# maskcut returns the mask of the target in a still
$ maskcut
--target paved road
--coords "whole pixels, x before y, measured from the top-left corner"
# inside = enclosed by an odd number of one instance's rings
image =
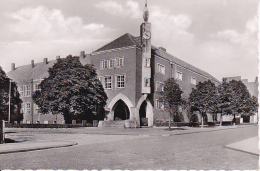
[[[218,131],[168,136],[162,136],[132,135],[108,135],[86,134],[84,130],[80,131],[76,130],[77,134],[65,132],[57,134],[52,131],[49,135],[47,130],[30,132],[27,136],[36,136],[36,139],[42,138],[42,140],[46,139],[61,140],[70,140],[80,143],[76,146],[53,149],[17,153],[3,154],[0,155],[0,169],[81,169],[170,169],[226,169],[258,169],[258,156],[230,149],[224,148],[224,145],[236,142],[248,138],[257,136],[258,126],[252,126],[235,129],[230,129]]]

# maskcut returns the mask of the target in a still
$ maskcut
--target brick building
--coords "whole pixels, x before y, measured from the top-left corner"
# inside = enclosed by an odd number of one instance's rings
[[[163,83],[169,78],[176,78],[183,91],[183,98],[187,99],[192,88],[199,82],[210,80],[216,84],[220,84],[218,80],[206,72],[199,69],[183,61],[168,53],[166,49],[162,47],[156,47],[151,44],[152,35],[151,34],[152,25],[148,21],[149,12],[146,5],[144,12],[144,21],[141,25],[140,30],[140,36],[134,36],[128,33],[121,36],[90,54],[85,54],[84,50],[80,54],[80,59],[83,64],[90,63],[95,65],[99,79],[102,83],[108,98],[106,109],[107,113],[107,117],[102,124],[106,124],[110,121],[117,121],[130,127],[139,127],[143,125],[153,126],[156,121],[168,121],[168,112],[164,111],[164,107],[162,103],[158,101],[159,96],[159,92],[163,90]],[[55,120],[52,115],[42,115],[37,113],[37,106],[33,105],[31,97],[32,91],[36,90],[40,80],[48,76],[47,69],[53,65],[55,61],[48,62],[45,58],[43,63],[33,64],[16,68],[13,66],[12,71],[7,75],[17,83],[21,94],[26,93],[22,97],[24,105],[24,121],[34,121],[32,122],[50,120],[50,123]],[[62,116],[58,115],[58,120],[55,122],[62,122]],[[184,121],[188,121],[187,116],[183,110],[184,117]]]
[[[44,58],[42,63],[39,63],[35,64],[33,59],[30,65],[21,66],[16,68],[14,63],[12,63],[11,67],[11,71],[7,73],[7,76],[17,83],[20,96],[23,102],[21,106],[21,109],[24,117],[23,122],[28,124],[37,123],[53,124],[57,123],[60,124],[64,122],[63,116],[60,114],[56,114],[54,115],[50,114],[44,115],[39,113],[38,111],[38,107],[33,101],[32,96],[34,91],[39,90],[39,86],[38,86],[42,80],[48,76],[48,68],[54,66],[52,65],[56,62],[54,61],[50,61],[49,62],[47,58]]]
[[[82,63],[90,63],[96,66],[100,81],[101,81],[109,98],[108,98],[106,110],[109,112],[107,116],[107,122],[111,120],[126,120],[125,124],[130,125],[130,127],[138,127],[144,125],[147,121],[149,126],[153,126],[156,121],[168,121],[168,112],[165,111],[162,103],[158,101],[159,97],[159,92],[163,90],[164,81],[172,77],[178,79],[178,82],[183,91],[183,98],[187,99],[192,89],[199,82],[210,80],[216,84],[220,84],[218,80],[209,74],[183,61],[168,53],[166,49],[162,47],[156,47],[151,44],[151,25],[148,21],[148,11],[145,7],[144,18],[144,23],[141,24],[140,35],[136,37],[128,33],[125,34],[111,42],[91,53],[86,55],[82,51],[81,58]],[[184,121],[188,121],[187,116],[183,110],[184,117]]]

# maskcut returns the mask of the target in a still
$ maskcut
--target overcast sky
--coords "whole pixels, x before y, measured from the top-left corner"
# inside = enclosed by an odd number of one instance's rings
[[[129,33],[135,36],[139,36],[140,25],[143,21],[142,14],[144,8],[145,0],[32,0],[0,0],[0,65],[7,73],[11,69],[10,64],[14,63],[18,66],[30,64],[31,60],[35,60],[35,63],[42,62],[44,57],[50,60],[55,59],[58,55],[65,57],[70,54],[77,55],[83,50],[89,53],[124,34]],[[168,52],[181,59],[209,73],[220,80],[224,77],[233,76],[239,76],[252,82],[258,74],[257,66],[258,68],[257,14],[258,0],[253,0],[148,0],[148,7],[150,14],[149,21],[152,25],[152,44],[156,46],[161,46],[166,48]]]

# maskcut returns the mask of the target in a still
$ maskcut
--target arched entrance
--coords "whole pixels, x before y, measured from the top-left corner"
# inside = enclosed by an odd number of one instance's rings
[[[117,101],[113,108],[114,114],[114,120],[124,120],[129,119],[130,112],[129,109],[124,101],[120,99],[120,100]]]
[[[148,119],[146,115],[147,109],[147,102],[145,101],[144,100],[140,107],[139,112],[140,122],[140,126],[148,126]]]

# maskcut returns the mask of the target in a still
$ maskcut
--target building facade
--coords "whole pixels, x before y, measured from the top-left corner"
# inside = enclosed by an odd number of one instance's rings
[[[128,127],[152,126],[158,121],[167,121],[169,113],[164,110],[163,103],[159,101],[161,91],[163,91],[164,82],[169,78],[175,78],[182,89],[184,99],[188,99],[191,90],[195,87],[198,82],[203,82],[209,80],[216,84],[220,84],[218,80],[206,72],[199,69],[183,61],[168,53],[166,49],[162,47],[156,47],[151,44],[152,35],[151,34],[152,24],[148,22],[149,14],[146,4],[144,12],[144,21],[141,25],[140,30],[140,36],[134,36],[128,33],[123,35],[111,42],[91,53],[86,55],[83,50],[80,54],[80,59],[83,64],[91,63],[96,67],[97,71],[98,77],[102,84],[108,97],[106,108],[107,114],[104,122],[124,120]],[[62,123],[63,119],[61,115],[44,115],[37,113],[37,107],[33,102],[31,96],[33,91],[37,90],[37,86],[41,80],[48,76],[48,68],[52,66],[55,62],[44,59],[44,62],[34,65],[33,60],[31,65],[23,66],[17,68],[13,67],[12,71],[7,75],[18,84],[20,93],[22,95],[24,116],[24,122],[31,123],[43,122],[46,123]],[[184,121],[190,121],[184,111],[183,111]]]
[[[39,123],[44,124],[60,124],[64,123],[63,115],[59,114],[42,114],[38,112],[38,107],[33,101],[32,97],[33,93],[37,90],[39,90],[39,85],[42,80],[47,77],[48,77],[48,69],[53,66],[53,64],[57,61],[50,61],[49,62],[47,58],[44,58],[42,63],[39,63],[35,64],[33,59],[30,65],[21,66],[16,68],[14,63],[11,64],[11,71],[7,73],[7,76],[11,79],[17,83],[19,94],[20,92],[20,97],[23,101],[21,107],[22,112],[24,117],[22,123],[31,124],[35,124]]]
[[[220,84],[218,80],[209,74],[179,59],[168,53],[165,48],[151,45],[151,23],[148,22],[148,10],[146,5],[144,13],[144,23],[141,24],[140,31],[140,36],[136,37],[128,33],[125,34],[90,54],[85,55],[81,55],[81,59],[82,63],[90,63],[95,65],[99,78],[103,85],[108,96],[108,99],[106,109],[108,112],[106,120],[108,121],[125,120],[129,122],[130,127],[139,127],[143,125],[153,126],[158,121],[167,121],[169,116],[162,103],[158,100],[160,97],[160,91],[163,91],[164,82],[169,78],[173,78],[177,79],[179,84],[183,91],[183,98],[187,100],[191,91],[195,87],[198,82],[202,82],[210,80],[216,84]],[[184,111],[184,121],[190,121]]]

